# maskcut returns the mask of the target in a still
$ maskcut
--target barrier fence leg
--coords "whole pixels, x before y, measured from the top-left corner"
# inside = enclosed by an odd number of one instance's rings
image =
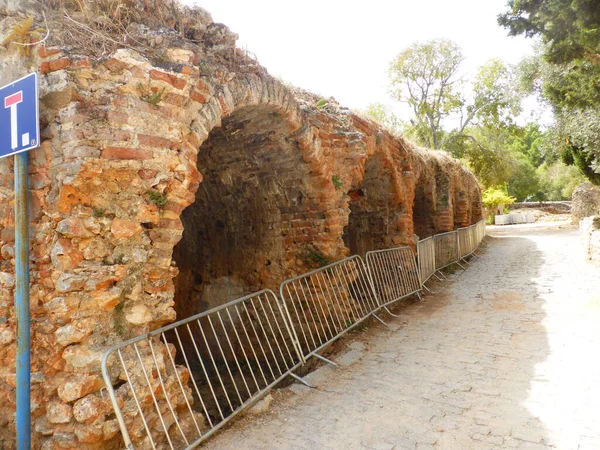
[[[466,267],[462,265],[458,260],[456,263],[459,267],[460,267],[465,271],[466,271]]]
[[[402,316],[398,315],[397,315],[391,312],[387,306],[385,306],[384,309],[389,315],[393,317],[399,318]]]
[[[302,378],[293,373],[290,373],[290,374],[294,379],[308,387],[314,389],[316,389],[316,386],[312,385],[306,381]]]
[[[425,290],[431,294],[436,294],[428,288],[424,283],[422,286]]]
[[[390,328],[388,324],[382,319],[374,313],[371,313],[371,314],[374,318],[385,326],[385,327]]]
[[[439,269],[438,271],[434,273],[434,274],[439,281],[443,281],[448,279],[447,278]]]
[[[336,367],[340,366],[339,365],[333,361],[332,361],[325,357],[315,352],[314,352],[310,354],[312,355],[326,363],[332,365]]]

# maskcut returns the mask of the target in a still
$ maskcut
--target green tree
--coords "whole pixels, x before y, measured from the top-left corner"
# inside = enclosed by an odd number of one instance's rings
[[[457,76],[463,57],[460,48],[449,40],[433,40],[425,43],[416,43],[399,54],[391,63],[389,73],[392,97],[409,105],[412,111],[411,124],[413,133],[420,144],[436,149],[443,148],[448,150],[458,157],[462,157],[468,142],[474,144],[477,138],[471,131],[475,127],[490,127],[507,126],[512,124],[512,117],[520,112],[520,97],[514,88],[515,72],[497,59],[493,59],[479,69],[471,83],[466,83]],[[450,118],[454,126],[450,127]]]
[[[512,137],[512,141],[509,145],[510,150],[524,155],[533,167],[539,167],[544,161],[544,155],[542,154],[541,145],[543,138],[543,134],[540,128],[539,124],[530,122],[523,127],[513,127]]]
[[[519,201],[524,201],[532,199],[540,192],[540,182],[536,168],[527,157],[526,155],[519,153],[512,153],[514,163],[512,167],[511,173],[507,180],[507,188],[509,195],[513,196]]]
[[[403,51],[392,61],[389,70],[389,76],[391,84],[391,93],[394,98],[409,105],[413,114],[411,123],[421,144],[436,149],[441,148],[444,136],[443,121],[450,115],[457,112],[462,105],[463,100],[458,90],[460,82],[458,75],[459,67],[464,58],[461,49],[454,43],[446,39],[437,39],[423,43],[416,43]]]
[[[593,184],[600,184],[600,147],[597,140],[600,111],[600,8],[597,0],[510,0],[509,11],[499,16],[498,23],[508,29],[511,35],[541,36],[543,44],[538,50],[537,55],[523,62],[520,67],[522,78],[530,90],[538,92],[553,107],[557,122],[549,135],[555,138],[551,152],[560,155],[565,163],[575,165]]]
[[[482,198],[482,202],[483,206],[487,208],[490,213],[489,218],[490,223],[493,223],[497,209],[502,206],[503,207],[513,204],[516,200],[515,198],[508,195],[505,191],[500,188],[494,187],[490,187],[483,192]]]
[[[538,193],[534,198],[537,200],[570,200],[575,189],[587,179],[580,173],[576,167],[566,165],[560,161],[555,161],[551,163],[546,162],[537,169],[537,174],[540,181],[540,188]]]
[[[362,111],[361,112],[368,117],[374,120],[383,125],[388,129],[393,132],[399,133],[403,129],[404,125],[400,119],[393,113],[389,107],[381,103],[372,103],[367,106],[366,110]]]
[[[549,62],[557,64],[567,63],[585,58],[597,62],[600,57],[600,10],[597,0],[509,0],[508,5],[509,11],[498,16],[498,23],[509,30],[509,34],[514,36],[522,34],[529,37],[539,35],[548,46],[545,56]]]

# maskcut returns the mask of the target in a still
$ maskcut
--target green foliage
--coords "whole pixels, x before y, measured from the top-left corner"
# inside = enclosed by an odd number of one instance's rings
[[[343,187],[343,183],[338,176],[332,176],[332,182],[334,185],[336,189],[340,189]]]
[[[572,165],[593,184],[600,185],[600,109],[563,109],[555,114],[555,124],[545,135],[540,144],[540,151],[545,154],[547,160],[561,160],[564,164]]]
[[[320,99],[315,105],[315,107],[320,109],[324,107],[328,104],[328,101],[325,99]]]
[[[519,201],[524,201],[532,199],[540,190],[540,183],[536,169],[526,156],[518,153],[515,157],[515,164],[512,168],[511,176],[508,178],[507,185],[508,194],[514,197]]]
[[[100,218],[104,217],[105,211],[104,209],[98,208],[93,208],[93,216],[96,218]]]
[[[449,40],[434,40],[423,44],[417,43],[400,53],[392,63],[389,72],[392,97],[411,106],[412,114],[410,130],[404,129],[402,134],[408,134],[421,144],[434,149],[443,148],[449,151],[456,157],[463,157],[466,152],[490,152],[480,140],[482,127],[493,129],[505,128],[512,125],[512,117],[520,112],[520,94],[514,87],[516,76],[514,70],[497,59],[493,59],[480,68],[470,84],[460,80],[457,75],[463,57],[460,48]],[[391,121],[386,112],[376,105],[372,109],[372,115],[384,121]],[[394,124],[397,129],[403,126],[400,122]],[[472,99],[469,103],[466,98]]]
[[[147,192],[147,194],[151,202],[155,204],[158,208],[158,209],[162,211],[167,207],[169,203],[167,199],[167,195],[163,193],[163,194],[160,193],[156,191],[151,190]]]
[[[566,165],[560,161],[556,161],[551,163],[545,163],[537,169],[537,175],[540,182],[540,187],[538,192],[532,199],[542,201],[570,200],[575,189],[587,179],[580,173],[576,167]]]
[[[140,98],[141,100],[156,106],[162,101],[162,97],[164,93],[165,89],[164,87],[160,90],[153,91],[148,84],[147,88],[140,83],[138,83],[138,89],[140,93]]]
[[[598,107],[600,103],[600,90],[599,86],[600,76],[600,61],[594,62],[587,59],[576,60],[568,63],[555,64],[548,62],[546,58],[547,47],[537,45],[536,54],[521,61],[518,66],[518,70],[520,86],[530,93],[536,93],[543,97],[557,110],[573,108],[585,109]]]
[[[600,116],[600,11],[597,0],[513,0],[509,3],[510,11],[499,17],[499,23],[508,28],[511,35],[541,36],[544,45],[537,48],[536,55],[522,62],[519,67],[523,86],[543,97],[554,109],[556,124],[548,135],[554,138],[549,153],[555,157],[560,156],[565,163],[575,165],[593,184],[600,184],[600,148],[599,144]]]
[[[442,121],[462,106],[463,100],[458,91],[459,79],[457,75],[460,65],[464,58],[461,49],[452,41],[445,39],[437,39],[423,43],[418,42],[401,52],[392,62],[389,69],[392,97],[409,105],[413,112],[412,125],[422,144],[436,149],[441,147],[444,132],[442,126]]]
[[[366,110],[362,111],[363,114],[379,123],[392,132],[401,132],[403,125],[401,121],[397,118],[390,108],[385,105],[381,103],[372,103],[368,105]]]
[[[541,36],[544,42],[549,45],[545,56],[548,61],[558,64],[585,58],[596,59],[600,56],[600,11],[597,0],[509,0],[508,5],[508,11],[498,17],[498,23],[508,29],[510,35]]]
[[[487,208],[490,212],[490,220],[493,222],[495,215],[495,211],[501,206],[505,207],[513,203],[517,200],[513,197],[509,196],[506,192],[501,189],[492,187],[487,189],[483,192],[482,201],[483,206]]]
[[[492,59],[486,64],[480,67],[474,79],[472,88],[474,100],[472,104],[466,107],[467,114],[464,127],[474,121],[481,126],[506,126],[512,124],[512,118],[520,113],[520,96],[514,85],[516,77],[514,70],[508,67],[499,59]]]
[[[301,256],[306,265],[311,268],[318,268],[326,266],[333,263],[334,261],[333,259],[326,255],[320,250],[313,246],[310,246],[306,252]]]

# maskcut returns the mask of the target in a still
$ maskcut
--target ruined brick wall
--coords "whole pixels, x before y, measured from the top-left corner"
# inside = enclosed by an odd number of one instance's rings
[[[317,107],[318,97],[284,86],[235,47],[235,36],[203,14],[202,35],[192,42],[175,35],[141,30],[135,38],[161,48],[160,59],[150,59],[134,49],[120,49],[102,57],[91,57],[72,47],[40,47],[24,58],[14,44],[0,49],[0,82],[4,84],[34,69],[41,72],[42,145],[30,153],[32,265],[31,307],[32,319],[32,416],[35,449],[118,447],[118,427],[107,399],[101,396],[100,358],[110,345],[261,288],[277,286],[281,281],[330,260],[374,249],[415,244],[414,234],[422,237],[477,222],[481,217],[481,193],[476,179],[445,153],[422,150],[333,102]],[[15,373],[13,168],[11,158],[0,160],[0,402],[0,449],[14,446]],[[0,14],[0,41],[23,16]]]

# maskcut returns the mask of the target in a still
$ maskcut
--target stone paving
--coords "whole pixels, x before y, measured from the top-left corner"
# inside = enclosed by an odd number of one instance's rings
[[[402,305],[395,310],[401,318],[386,318],[393,330],[375,324],[344,339],[349,348],[345,353],[330,356],[343,364],[337,368],[323,366],[306,377],[319,386],[312,390],[297,384],[274,394],[275,400],[265,413],[240,419],[205,444],[207,449],[505,449],[550,449],[581,450],[600,449],[600,271],[582,260],[576,229],[569,227],[510,226],[494,230],[488,249],[466,272],[458,271],[449,283],[434,285],[437,294],[427,296],[424,302]]]

